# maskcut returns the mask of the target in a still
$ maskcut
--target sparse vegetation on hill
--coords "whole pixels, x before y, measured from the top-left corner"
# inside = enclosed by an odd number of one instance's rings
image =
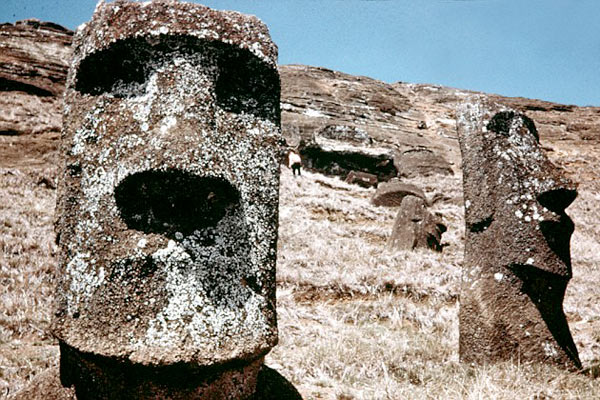
[[[294,178],[290,169],[282,167],[280,198],[280,232],[278,262],[278,308],[280,343],[267,358],[267,363],[291,380],[307,399],[496,398],[503,399],[526,398],[599,398],[600,381],[546,366],[502,364],[485,367],[472,367],[458,363],[458,298],[464,236],[461,176],[417,178],[407,181],[423,188],[427,195],[443,191],[451,200],[437,202],[432,209],[443,214],[449,230],[443,235],[444,251],[387,252],[385,244],[392,227],[396,209],[371,205],[369,200],[375,190],[347,184],[340,179],[309,172]],[[0,277],[3,283],[0,335],[0,391],[12,393],[27,383],[36,374],[58,361],[58,347],[47,334],[53,294],[51,278],[55,263],[52,224],[55,192],[39,182],[41,175],[54,176],[51,167],[41,171],[23,166],[13,166],[0,172]],[[595,366],[600,355],[600,311],[597,304],[598,268],[600,256],[596,250],[595,214],[600,204],[600,195],[584,186],[578,199],[567,211],[578,225],[572,243],[574,277],[568,288],[565,309],[585,367]]]

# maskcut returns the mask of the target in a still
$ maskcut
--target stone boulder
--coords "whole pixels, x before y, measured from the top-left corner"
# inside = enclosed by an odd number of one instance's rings
[[[395,178],[390,181],[379,184],[376,191],[371,199],[371,203],[376,206],[395,207],[400,207],[404,198],[407,196],[413,196],[426,200],[425,193],[421,189],[414,185],[401,182]]]
[[[393,153],[388,148],[380,147],[373,143],[365,132],[356,128],[343,126],[328,126],[314,134],[309,141],[302,141],[298,147],[303,160],[303,166],[307,169],[330,175],[346,176],[352,171],[376,175],[379,181],[386,181],[397,175],[397,171],[394,165]]]
[[[447,227],[442,223],[441,216],[428,212],[426,202],[423,197],[418,197],[409,194],[403,197],[398,213],[395,220],[393,230],[388,242],[388,248],[402,250],[411,250],[417,248],[428,248],[437,251],[442,251],[441,238]]]
[[[363,172],[352,171],[346,176],[345,183],[356,184],[364,188],[377,187],[378,183],[378,179],[377,175],[367,173]]]
[[[460,327],[459,352],[461,361],[472,363],[486,363],[506,360],[549,363],[569,369],[578,369],[581,365],[576,347],[572,338],[562,306],[565,290],[572,275],[569,242],[575,226],[564,211],[577,196],[576,185],[562,174],[548,159],[542,150],[534,122],[527,116],[475,96],[458,108],[458,131],[463,160],[463,175],[466,228],[465,256],[459,316]]]

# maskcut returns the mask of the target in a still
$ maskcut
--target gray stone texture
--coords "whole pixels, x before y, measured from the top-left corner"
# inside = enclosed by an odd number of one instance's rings
[[[463,160],[463,173],[466,227],[465,255],[459,316],[460,324],[460,359],[465,362],[483,363],[507,360],[551,363],[571,369],[579,368],[581,364],[562,307],[565,290],[571,275],[571,267],[569,243],[574,227],[565,210],[577,196],[576,185],[564,176],[547,158],[541,148],[535,126],[532,120],[516,112],[474,97],[459,107],[457,125]]]
[[[428,248],[437,251],[442,251],[441,239],[442,235],[446,230],[446,226],[442,222],[441,217],[428,211],[426,202],[424,198],[411,195],[405,195],[402,200],[394,224],[393,230],[388,242],[388,248],[392,249],[407,250],[412,250],[416,248]]]
[[[125,365],[148,368],[173,368],[187,376],[198,368],[203,372],[191,376],[222,376],[225,380],[215,385],[228,395],[209,398],[246,398],[253,390],[264,355],[277,343],[275,295],[275,272],[278,210],[280,119],[279,103],[280,85],[276,64],[277,51],[265,26],[257,18],[233,12],[215,11],[199,5],[173,1],[99,3],[91,21],[79,28],[74,38],[73,59],[67,80],[62,139],[63,168],[58,190],[56,231],[60,248],[56,316],[52,328],[61,344],[61,377],[69,383],[95,382],[101,390],[103,379]],[[119,368],[99,372],[117,360]],[[241,371],[234,378],[221,371]],[[162,396],[150,391],[139,398]],[[156,378],[145,370],[150,381]],[[116,393],[118,384],[110,389]]]

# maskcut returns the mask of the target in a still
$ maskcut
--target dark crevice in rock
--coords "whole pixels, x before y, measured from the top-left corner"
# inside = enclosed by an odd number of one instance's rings
[[[145,171],[128,176],[115,188],[115,198],[121,217],[130,229],[134,229],[147,233],[159,233],[171,238],[175,237],[177,232],[187,236],[197,230],[213,227],[225,216],[229,209],[239,205],[240,194],[230,183],[220,178],[206,177],[200,177],[184,171],[176,170],[166,171]]]
[[[23,133],[13,129],[2,129],[4,130],[0,130],[0,136],[17,136]]]
[[[346,177],[351,171],[360,172],[376,175],[380,181],[386,181],[396,176],[397,172],[392,156],[382,155],[371,155],[357,152],[345,151],[327,151],[317,145],[310,144],[300,148],[300,153],[303,159],[303,164],[305,168],[326,174]]]
[[[492,215],[482,220],[472,224],[468,224],[468,227],[469,231],[475,233],[479,233],[484,231],[490,226],[494,219]]]
[[[44,97],[54,96],[54,93],[45,89],[29,84],[22,82],[4,78],[0,78],[0,92],[7,91],[13,91],[22,92],[33,95],[37,96]]]

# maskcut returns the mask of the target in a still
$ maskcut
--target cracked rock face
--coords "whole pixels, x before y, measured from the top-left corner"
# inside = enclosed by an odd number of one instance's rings
[[[258,19],[233,12],[218,12],[199,5],[170,1],[138,2],[118,1],[99,5],[91,21],[79,29],[74,38],[73,59],[67,82],[62,143],[63,167],[57,205],[57,232],[60,249],[58,307],[53,330],[65,348],[85,354],[122,359],[130,363],[158,367],[186,364],[207,367],[234,362],[255,363],[276,344],[275,283],[279,172],[277,155],[280,138],[279,103],[280,85],[276,64],[277,50],[264,26]]]
[[[569,240],[575,226],[564,211],[577,196],[575,184],[569,180],[547,159],[540,146],[537,131],[532,120],[523,115],[475,97],[459,106],[457,123],[463,162],[466,232],[465,256],[460,309],[460,356],[462,361],[482,363],[505,360],[545,362],[560,365],[570,369],[581,367],[578,353],[570,333],[562,307],[565,290],[571,275]]]

